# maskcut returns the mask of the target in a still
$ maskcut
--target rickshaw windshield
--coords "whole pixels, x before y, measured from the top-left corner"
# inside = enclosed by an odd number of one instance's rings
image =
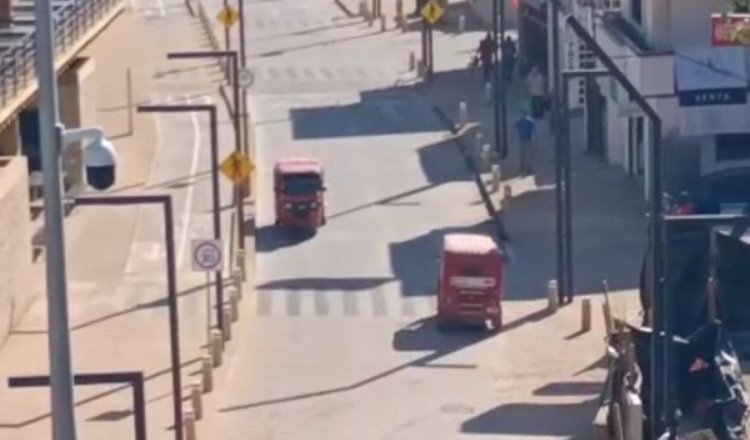
[[[313,174],[297,174],[285,176],[282,181],[283,185],[282,192],[287,195],[294,196],[301,196],[314,195],[322,189],[322,183],[319,175]]]

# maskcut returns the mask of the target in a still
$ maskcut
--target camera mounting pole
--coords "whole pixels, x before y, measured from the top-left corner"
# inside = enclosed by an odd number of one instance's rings
[[[86,139],[94,138],[96,141],[101,142],[105,139],[104,133],[102,127],[88,127],[66,129],[63,124],[57,124],[58,130],[60,130],[62,142],[62,147],[63,149],[69,145],[74,143],[81,142]]]

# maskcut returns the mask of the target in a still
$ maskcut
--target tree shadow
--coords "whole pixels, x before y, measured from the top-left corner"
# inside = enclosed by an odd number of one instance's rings
[[[327,290],[346,291],[364,291],[374,289],[393,280],[392,278],[384,277],[351,277],[347,278],[298,278],[274,280],[256,286],[256,290],[304,290],[323,291]]]

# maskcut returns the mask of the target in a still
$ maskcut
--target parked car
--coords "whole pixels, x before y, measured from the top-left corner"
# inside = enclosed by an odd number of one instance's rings
[[[709,214],[742,212],[750,202],[750,168],[737,168],[727,170],[717,171],[703,176],[697,184],[685,191],[675,194],[665,194],[665,208],[668,213],[685,215],[694,214]]]

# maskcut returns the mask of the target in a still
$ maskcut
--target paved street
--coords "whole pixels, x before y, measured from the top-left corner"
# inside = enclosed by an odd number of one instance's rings
[[[414,85],[413,72],[408,72],[408,53],[418,51],[419,33],[381,32],[356,18],[348,18],[328,0],[246,2],[249,63],[257,78],[249,100],[255,128],[259,186],[257,214],[257,291],[248,308],[253,317],[239,326],[228,365],[221,368],[220,390],[211,397],[212,416],[201,424],[202,434],[224,439],[311,439],[330,438],[395,439],[518,438],[548,439],[581,438],[588,433],[602,372],[598,367],[603,348],[598,318],[593,333],[578,335],[579,309],[569,308],[546,320],[541,301],[512,302],[505,307],[506,331],[491,339],[480,333],[438,334],[434,327],[436,267],[440,239],[447,231],[491,231],[476,186],[444,124],[434,115],[432,98]],[[297,153],[320,158],[325,164],[329,222],[315,236],[305,240],[291,238],[273,227],[271,167],[277,157]],[[437,32],[438,64],[450,62],[440,54],[461,51],[478,41],[480,33],[448,34]]]
[[[173,198],[180,301],[183,384],[187,387],[205,339],[205,276],[190,271],[190,239],[211,238],[208,131],[207,116],[195,114],[136,115],[133,133],[127,131],[126,68],[132,68],[135,103],[218,103],[222,156],[232,150],[233,142],[222,102],[215,91],[221,78],[217,69],[206,61],[166,61],[166,52],[204,48],[199,24],[188,16],[182,1],[133,0],[128,10],[85,51],[97,64],[90,80],[96,119],[118,150],[118,182],[111,194],[169,193]],[[174,438],[173,426],[166,298],[165,254],[162,212],[156,208],[107,208],[85,207],[76,209],[66,222],[74,369],[76,373],[141,370],[147,378],[148,434],[150,439]],[[17,440],[49,438],[49,389],[6,389],[5,380],[10,376],[48,373],[46,303],[42,296],[31,308],[0,352],[0,375],[3,383],[0,393],[0,438]],[[128,386],[76,387],[79,438],[133,439],[132,394]],[[224,218],[224,240],[229,241],[229,209]],[[230,188],[224,184],[222,206],[231,200]],[[44,290],[43,266],[38,267],[39,292]],[[125,41],[138,50],[123,50]]]

